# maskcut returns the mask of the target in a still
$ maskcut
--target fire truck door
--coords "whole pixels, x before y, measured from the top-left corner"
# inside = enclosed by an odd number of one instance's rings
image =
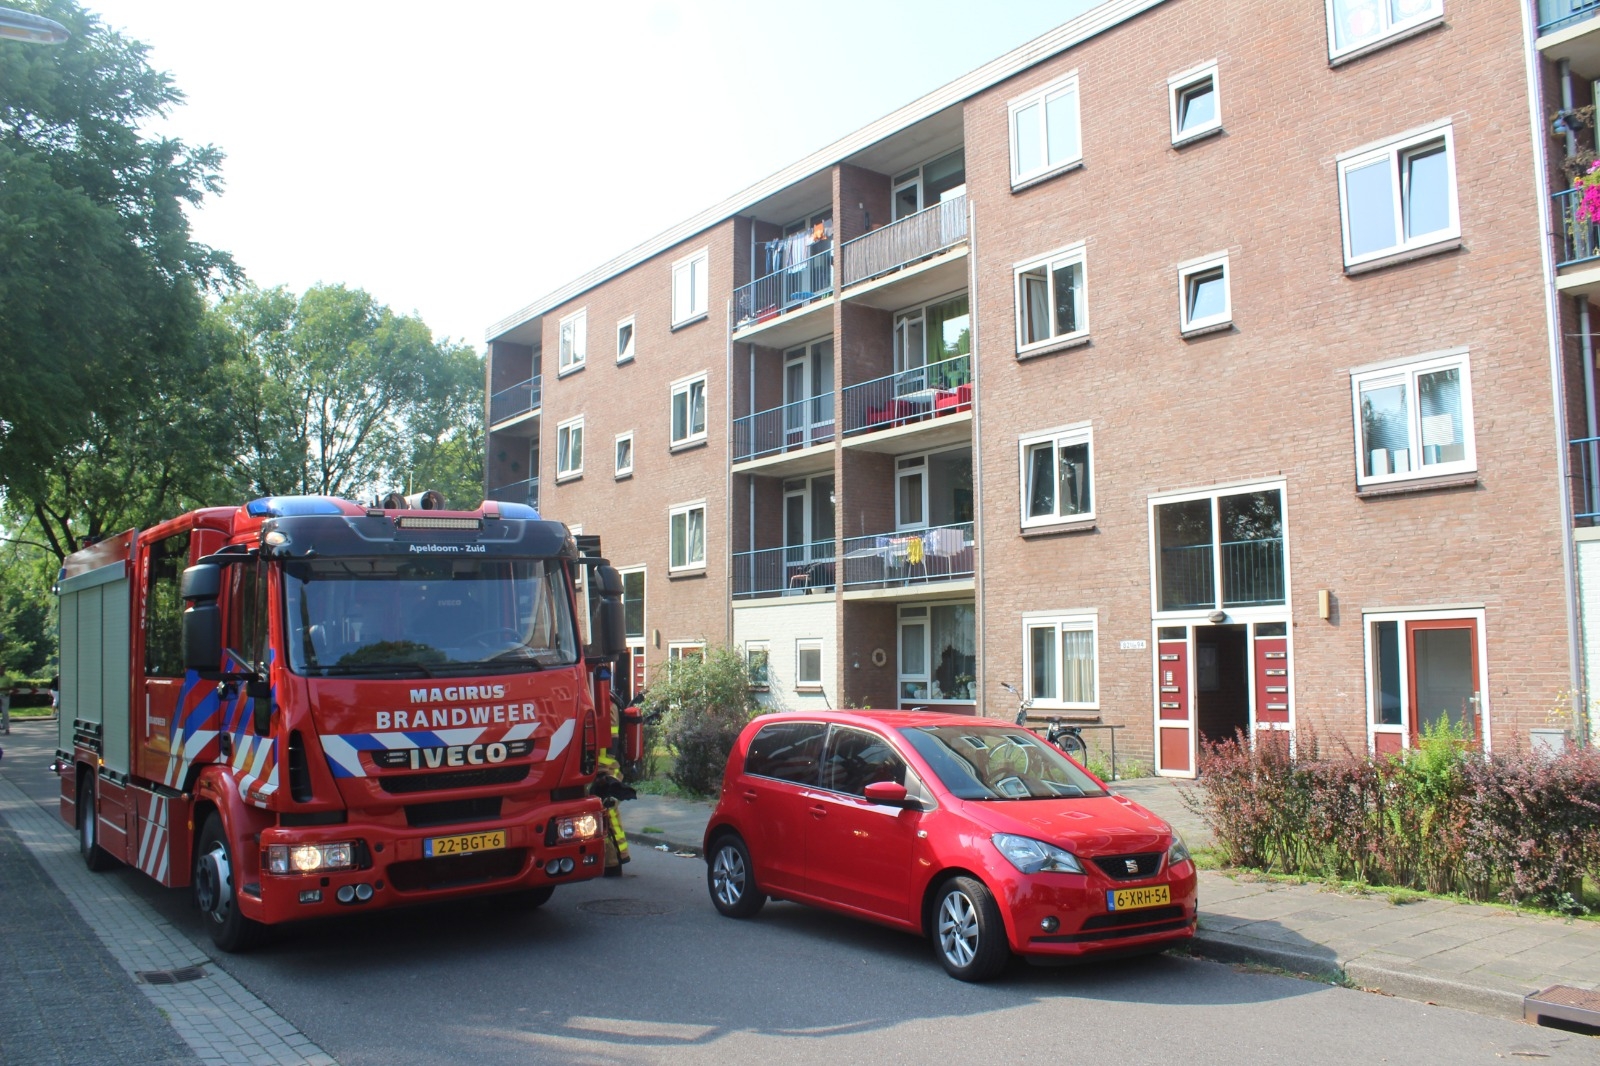
[[[183,607],[179,585],[182,569],[188,565],[190,535],[185,531],[141,546],[138,556],[143,605],[140,617],[142,653],[136,667],[133,747],[137,759],[136,774],[150,780],[165,781],[170,759],[182,737],[178,703],[183,683],[181,640],[181,618]]]

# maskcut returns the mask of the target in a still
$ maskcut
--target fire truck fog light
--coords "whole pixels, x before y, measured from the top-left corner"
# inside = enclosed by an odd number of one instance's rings
[[[600,828],[597,816],[591,813],[581,815],[560,817],[556,822],[556,836],[559,841],[567,842],[591,839],[598,837]]]
[[[266,850],[268,872],[275,874],[308,873],[320,870],[347,868],[354,866],[354,849],[351,843],[336,843],[332,844],[282,845],[269,845]]]
[[[354,887],[349,885],[344,885],[339,888],[336,893],[337,900],[341,903],[350,903],[354,898],[355,894]]]
[[[370,900],[373,895],[373,889],[371,885],[363,883],[356,886],[355,893],[358,899],[364,902]]]
[[[1042,919],[1040,925],[1043,932],[1047,934],[1055,933],[1059,928],[1060,924],[1058,919],[1054,916],[1049,916]]]
[[[598,861],[598,856],[594,855],[585,855],[582,861],[585,866],[590,866],[595,865]]]
[[[322,898],[322,894],[320,889],[312,889],[310,890],[302,890],[299,894],[299,902],[303,904],[320,903]]]

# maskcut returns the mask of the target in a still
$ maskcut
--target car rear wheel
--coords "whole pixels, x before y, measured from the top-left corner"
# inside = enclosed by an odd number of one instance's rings
[[[1002,918],[992,894],[982,882],[970,877],[959,876],[948,879],[939,889],[935,906],[934,946],[937,957],[948,973],[957,979],[973,982],[984,981],[999,975],[1008,964],[1010,953]]]
[[[732,833],[719,838],[714,846],[708,862],[708,886],[713,904],[724,917],[751,918],[763,908],[767,898],[756,885],[748,851],[742,839]]]

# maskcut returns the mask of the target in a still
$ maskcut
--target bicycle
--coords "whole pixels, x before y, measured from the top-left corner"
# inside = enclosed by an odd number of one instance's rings
[[[1052,716],[1046,721],[1045,740],[1059,750],[1081,764],[1087,758],[1087,747],[1079,727],[1066,723],[1058,716]],[[1001,682],[1001,688],[1020,699],[1015,721],[1018,726],[1026,726],[1028,713],[1035,701],[1030,697],[1024,698],[1019,690],[1009,683]]]

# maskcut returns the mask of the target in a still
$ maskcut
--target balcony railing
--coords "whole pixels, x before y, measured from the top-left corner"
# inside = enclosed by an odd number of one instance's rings
[[[847,436],[889,428],[970,410],[973,396],[971,355],[964,355],[846,387],[842,394],[844,416],[843,435]]]
[[[767,275],[735,290],[734,306],[736,310],[735,329],[751,326],[831,295],[833,291],[834,250],[830,247],[806,260]]]
[[[1600,14],[1600,0],[1538,0],[1538,34],[1542,36],[1570,26]]]
[[[829,394],[792,402],[783,406],[735,419],[733,426],[733,462],[740,462],[832,441],[835,435],[834,396]]]
[[[539,478],[533,477],[491,489],[490,499],[500,502],[523,503],[537,510],[539,505]]]
[[[523,382],[492,394],[490,400],[490,424],[495,424],[539,408],[542,401],[542,375],[536,375]]]
[[[1231,608],[1284,603],[1283,543],[1281,537],[1221,543],[1223,595],[1222,607]],[[1161,609],[1167,611],[1216,607],[1212,544],[1160,549]]]
[[[1574,455],[1568,475],[1578,479],[1580,495],[1576,505],[1574,519],[1593,521],[1600,519],[1600,437],[1576,439],[1570,442]]]
[[[961,194],[844,243],[841,248],[843,283],[846,287],[872,279],[934,255],[966,240],[968,228],[967,198]]]
[[[958,524],[844,539],[843,588],[850,589],[896,587],[932,582],[970,578],[974,573],[973,523]]]
[[[736,553],[733,557],[733,595],[737,600],[779,595],[831,591],[835,584],[835,541],[829,540],[806,544]]]
[[[1600,219],[1587,219],[1583,217],[1580,207],[1583,190],[1573,189],[1556,193],[1553,198],[1557,216],[1557,231],[1561,244],[1557,265],[1563,266],[1586,261],[1600,257]]]

